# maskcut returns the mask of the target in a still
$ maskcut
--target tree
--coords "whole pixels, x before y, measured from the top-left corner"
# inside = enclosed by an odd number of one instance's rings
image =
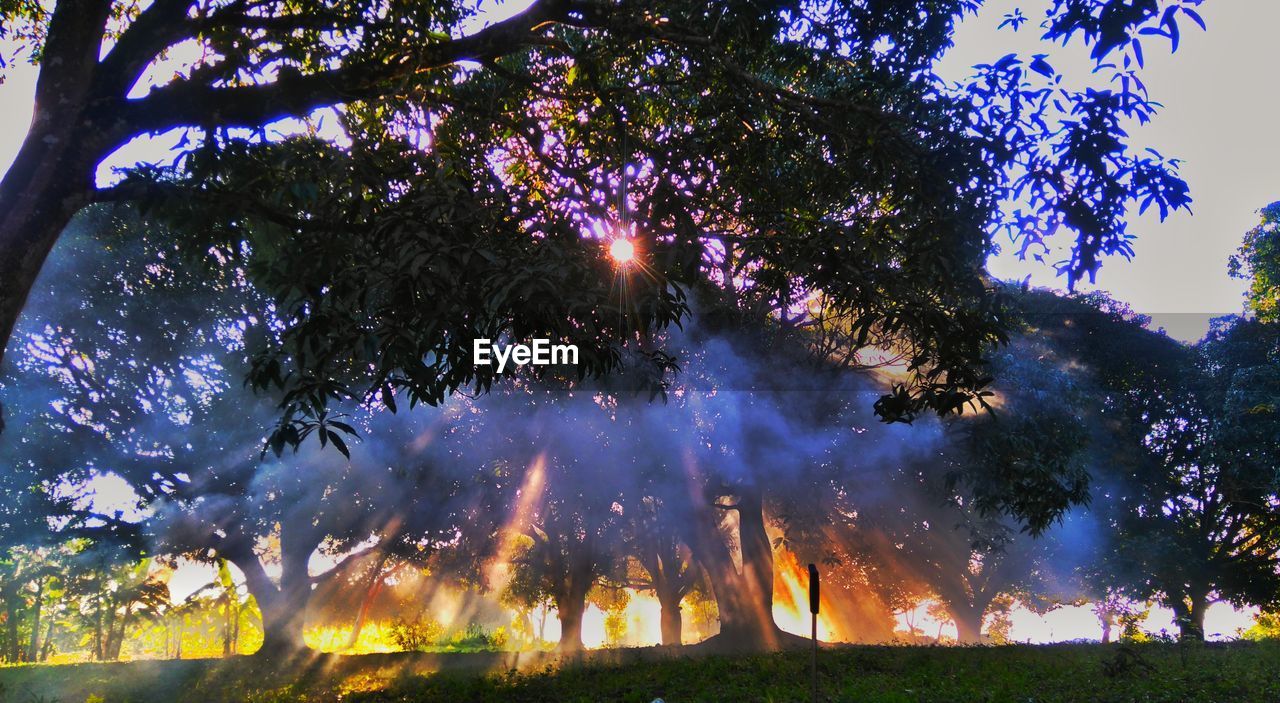
[[[300,648],[306,608],[314,583],[342,572],[311,575],[306,564],[318,549],[340,560],[373,536],[376,549],[409,560],[426,559],[438,543],[455,540],[455,525],[468,524],[481,535],[490,511],[477,508],[494,477],[452,471],[446,458],[417,450],[416,437],[433,430],[429,424],[373,422],[382,412],[360,411],[345,419],[368,430],[371,442],[347,453],[308,451],[277,461],[263,461],[263,428],[276,413],[272,403],[233,382],[245,369],[247,339],[269,332],[272,310],[219,249],[193,249],[129,211],[90,212],[81,229],[69,236],[49,273],[66,275],[37,291],[46,315],[24,317],[18,366],[26,373],[5,391],[23,400],[16,407],[39,409],[42,422],[16,426],[19,443],[4,446],[5,457],[15,457],[4,481],[52,492],[50,508],[35,518],[59,518],[59,537],[85,537],[209,562],[230,561],[241,571],[262,615],[268,654]],[[133,491],[138,505],[111,511],[84,497],[103,479],[120,480]],[[279,558],[280,579],[267,576],[275,558]],[[272,555],[259,547],[273,539],[280,549]],[[30,489],[28,505],[44,494]],[[125,254],[123,266],[106,252]]]
[[[1127,498],[1129,509],[1118,521],[1121,538],[1116,567],[1129,577],[1131,590],[1140,600],[1155,599],[1173,610],[1183,639],[1204,639],[1204,618],[1208,605],[1218,598],[1242,606],[1272,607],[1280,590],[1280,515],[1275,506],[1279,494],[1275,472],[1280,459],[1275,438],[1280,431],[1275,409],[1280,401],[1280,379],[1274,360],[1278,337],[1273,325],[1239,318],[1221,321],[1197,347],[1193,367],[1188,369],[1185,384],[1170,390],[1166,412],[1147,418],[1149,460],[1138,465],[1132,480],[1138,482]]]
[[[828,509],[840,537],[835,541],[892,596],[895,588],[921,592],[937,599],[956,626],[960,642],[977,643],[991,606],[1012,597],[1034,604],[1068,568],[1055,551],[1057,536],[1072,511],[1089,502],[1093,460],[1105,431],[1100,422],[1101,400],[1093,390],[1092,370],[1080,370],[1072,346],[1059,344],[1044,328],[1071,324],[1056,313],[1045,314],[1057,296],[1025,290],[1012,296],[1020,331],[1008,347],[991,356],[993,412],[955,418],[906,438],[885,438],[889,446],[909,440],[914,447],[900,450],[893,460],[847,467],[833,479],[835,507]]]
[[[1101,559],[1091,567],[1090,590],[1110,596],[1117,592],[1137,602],[1157,601],[1174,610],[1183,639],[1203,639],[1203,616],[1213,599],[1265,606],[1276,594],[1276,448],[1274,359],[1277,346],[1275,327],[1261,321],[1232,318],[1220,319],[1203,342],[1190,349],[1147,327],[1151,321],[1099,296],[1057,301],[1042,298],[1036,303],[1044,335],[1092,373],[1092,387],[1102,403],[1101,431],[1094,433],[1105,460],[1090,461],[1100,490],[1092,506],[1111,542],[1100,546]]]
[[[505,427],[515,454],[504,461],[525,466],[523,486],[509,514],[514,515],[508,529],[518,536],[512,554],[507,555],[514,572],[506,589],[514,600],[529,608],[547,598],[555,608],[562,629],[558,649],[567,653],[582,650],[582,619],[591,593],[604,578],[619,584],[625,565],[621,548],[624,492],[632,479],[620,465],[624,456],[613,447],[626,439],[619,437],[615,423],[591,399],[556,396],[537,412],[526,437],[502,421],[504,414],[500,407],[487,409],[490,433]],[[518,394],[516,402],[537,402],[537,395]]]
[[[1232,276],[1248,280],[1251,286],[1247,294],[1247,305],[1258,317],[1269,322],[1280,322],[1280,201],[1264,207],[1260,212],[1261,218],[1260,224],[1246,233],[1241,248],[1229,259],[1229,270]]]
[[[930,67],[950,42],[954,22],[977,3],[892,0],[863,5],[650,2],[636,5],[580,0],[540,0],[508,19],[468,32],[481,18],[463,3],[381,0],[297,5],[281,0],[218,3],[172,0],[145,5],[98,0],[6,6],[3,26],[40,64],[34,121],[18,157],[0,185],[0,338],[7,340],[48,253],[73,214],[96,199],[135,198],[138,191],[94,189],[96,165],[134,136],[191,127],[199,145],[182,161],[189,184],[223,221],[232,202],[243,229],[274,231],[277,246],[253,249],[286,278],[262,289],[281,298],[294,351],[328,338],[331,354],[276,353],[258,369],[258,381],[288,386],[283,439],[298,414],[320,415],[333,394],[366,396],[406,387],[415,400],[437,401],[460,384],[488,379],[460,358],[460,349],[404,311],[415,287],[443,270],[373,248],[392,268],[367,281],[383,294],[369,298],[363,285],[342,285],[349,261],[339,256],[336,270],[300,271],[287,262],[302,219],[325,176],[309,163],[309,180],[273,183],[274,168],[235,183],[218,180],[226,161],[197,157],[238,151],[225,132],[338,106],[360,146],[342,152],[361,162],[370,130],[430,133],[428,149],[448,167],[433,169],[437,198],[471,192],[481,206],[473,230],[546,239],[549,258],[521,256],[526,286],[550,264],[583,273],[595,255],[568,243],[591,220],[638,232],[653,278],[622,329],[606,328],[594,372],[613,368],[612,351],[632,332],[663,327],[682,315],[677,290],[692,283],[705,253],[750,282],[738,291],[774,310],[787,310],[819,293],[830,310],[855,320],[856,339],[880,329],[908,339],[916,375],[884,398],[878,409],[888,419],[905,419],[924,409],[953,412],[981,388],[981,350],[1000,333],[979,274],[992,228],[1007,224],[1016,232],[1072,231],[1076,239],[1068,279],[1096,273],[1103,255],[1130,253],[1124,214],[1129,204],[1157,205],[1162,214],[1189,203],[1174,162],[1128,150],[1121,120],[1148,120],[1154,109],[1135,73],[1142,57],[1138,34],[1164,34],[1176,48],[1180,16],[1197,21],[1196,1],[1065,0],[1054,4],[1043,25],[1047,42],[1083,37],[1100,69],[1122,88],[1068,91],[1044,58],[1003,57],[959,89],[938,82]],[[523,329],[517,313],[539,310],[520,299],[540,291],[480,288],[499,302],[481,332],[569,332],[581,318],[596,319],[604,299],[577,295],[589,308],[557,308]],[[201,57],[171,80],[131,98],[142,77],[183,41],[199,46]],[[370,216],[347,191],[343,217],[302,228],[358,233]],[[1034,208],[1002,223],[995,204],[1025,195]],[[438,323],[488,309],[474,300],[457,300]],[[466,219],[439,209],[424,222],[455,228]],[[347,316],[349,333],[330,338],[318,332]],[[575,275],[551,281],[560,294],[574,293]],[[436,350],[438,368],[422,369],[424,350]],[[280,375],[273,361],[301,373]]]
[[[687,516],[687,512],[672,508],[666,491],[637,491],[640,495],[633,495],[624,508],[627,519],[626,533],[627,549],[646,575],[646,579],[638,582],[628,579],[630,585],[651,590],[659,602],[661,643],[665,645],[680,645],[682,635],[682,602],[702,577],[700,567],[694,562],[692,552],[683,541],[680,524]],[[660,472],[658,476],[670,478],[668,472]]]

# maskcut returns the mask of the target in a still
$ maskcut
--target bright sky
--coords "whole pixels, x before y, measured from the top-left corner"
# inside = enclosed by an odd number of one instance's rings
[[[1280,25],[1280,2],[1269,0],[1208,0],[1200,10],[1209,28],[1206,33],[1187,20],[1182,21],[1182,45],[1175,55],[1154,36],[1144,41],[1146,67],[1143,77],[1153,99],[1166,106],[1151,124],[1131,130],[1135,142],[1185,160],[1182,173],[1191,188],[1194,214],[1178,213],[1162,224],[1153,212],[1135,222],[1130,231],[1139,235],[1132,262],[1114,257],[1105,261],[1096,286],[1150,315],[1175,338],[1196,339],[1206,330],[1208,316],[1240,312],[1245,283],[1227,276],[1227,258],[1237,249],[1244,233],[1257,224],[1257,210],[1280,198],[1280,131],[1275,120],[1280,111],[1280,92],[1275,90],[1274,28]],[[1038,39],[1037,25],[1047,3],[1042,0],[992,0],[980,15],[965,22],[942,68],[949,79],[962,79],[973,64],[991,61],[1006,53],[1049,53],[1058,69],[1080,75],[1088,72],[1087,54],[1078,49],[1049,51]],[[999,277],[1020,280],[1030,274],[1033,285],[1064,287],[1050,267],[1004,255],[988,266]],[[1004,13],[1018,6],[1031,20],[1017,33],[996,29]],[[1050,264],[1067,257],[1050,255]]]

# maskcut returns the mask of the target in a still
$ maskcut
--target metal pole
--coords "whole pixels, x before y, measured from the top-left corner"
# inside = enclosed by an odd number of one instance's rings
[[[812,641],[811,664],[811,699],[813,703],[817,703],[818,699],[817,660],[817,614],[812,614]]]
[[[818,699],[817,654],[818,649],[817,630],[817,620],[820,603],[820,582],[818,570],[815,564],[810,563],[808,567],[809,577],[809,589],[811,620],[811,703],[817,703]]]

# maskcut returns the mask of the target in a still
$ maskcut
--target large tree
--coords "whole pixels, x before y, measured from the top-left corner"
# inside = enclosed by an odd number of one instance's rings
[[[913,450],[902,449],[899,460],[854,468],[839,482],[838,501],[846,505],[836,513],[835,529],[854,560],[865,564],[880,578],[910,583],[938,599],[955,624],[960,642],[978,643],[985,616],[999,597],[1034,595],[1048,578],[1051,538],[1047,535],[1070,508],[1088,500],[1090,476],[1085,461],[1090,443],[1087,420],[1091,413],[1082,378],[1068,370],[1070,362],[1035,336],[1021,336],[992,360],[996,373],[994,412],[956,418],[939,429],[921,428],[911,435]]]
[[[657,282],[632,287],[641,296],[626,325],[588,325],[603,353],[586,371],[610,370],[612,344],[680,317],[681,307],[663,294],[686,284],[709,246],[732,287],[748,278],[752,300],[786,312],[821,292],[828,309],[854,320],[855,340],[884,329],[908,340],[917,375],[886,397],[879,410],[892,420],[926,408],[953,411],[983,384],[976,366],[997,322],[978,277],[991,229],[1005,224],[1029,247],[1045,232],[1070,231],[1077,242],[1063,269],[1072,279],[1095,273],[1104,255],[1129,252],[1126,206],[1183,207],[1188,198],[1171,162],[1126,148],[1122,119],[1148,120],[1154,108],[1134,74],[1141,59],[1140,32],[1177,39],[1180,16],[1199,21],[1195,0],[1059,0],[1041,23],[1047,42],[1081,37],[1117,89],[1068,90],[1044,58],[993,60],[968,86],[946,86],[932,72],[960,17],[981,5],[973,0],[878,0],[863,2],[705,3],[544,0],[480,30],[485,17],[468,3],[367,0],[298,4],[281,0],[76,1],[5,4],[2,29],[40,66],[33,125],[0,189],[0,334],[6,342],[37,274],[69,218],[94,199],[133,196],[96,190],[93,176],[101,161],[135,136],[191,127],[200,150],[222,151],[227,128],[254,127],[331,106],[374,129],[399,120],[434,159],[435,201],[470,193],[466,214],[437,208],[425,221],[435,228],[550,242],[497,258],[526,272],[569,267],[539,288],[478,288],[485,298],[455,300],[435,326],[387,313],[424,280],[449,281],[452,274],[346,236],[375,214],[348,200],[344,218],[297,227],[318,215],[305,185],[287,199],[258,179],[218,182],[218,168],[186,172],[225,218],[230,211],[250,229],[272,222],[280,250],[297,253],[310,243],[340,255],[342,241],[405,270],[373,270],[387,284],[344,285],[343,276],[372,273],[340,257],[314,271],[300,271],[258,246],[288,280],[268,292],[286,299],[292,333],[308,340],[346,315],[367,333],[336,335],[317,355],[280,361],[298,367],[286,424],[332,395],[406,387],[419,399],[434,400],[478,375],[440,335],[441,325],[483,309],[480,332],[521,331],[520,314],[541,310],[524,298],[573,291],[593,269],[563,238],[577,236],[585,218],[637,230]],[[577,307],[551,307],[524,329],[563,334],[587,319],[608,319],[589,284]],[[326,374],[370,367],[372,383],[344,387]],[[995,205],[1007,198],[1030,203],[1003,220]],[[326,187],[322,158],[304,181]],[[422,370],[423,353],[434,353],[438,368]],[[1005,23],[1016,30],[1026,19],[1018,13]],[[168,69],[190,50],[190,65]],[[481,253],[464,264],[487,268]]]
[[[440,416],[403,422],[382,410],[354,410],[345,420],[361,427],[368,441],[349,449],[335,430],[311,428],[342,447],[340,452],[319,451],[321,447],[264,461],[264,429],[275,415],[275,405],[236,382],[245,371],[247,338],[268,333],[273,313],[222,249],[189,250],[168,232],[125,210],[89,212],[64,244],[37,293],[43,314],[24,317],[16,361],[23,374],[4,388],[5,398],[24,411],[0,454],[6,482],[30,512],[24,522],[5,521],[12,539],[34,544],[41,526],[60,537],[86,537],[147,551],[209,562],[226,559],[240,570],[262,614],[268,653],[300,647],[312,586],[343,571],[311,572],[307,564],[318,551],[346,564],[355,548],[410,560],[423,560],[444,540],[461,550],[454,527],[467,523],[483,542],[486,511],[470,501],[489,495],[497,478],[451,467],[448,457],[423,452],[422,438],[439,431]],[[94,497],[106,481],[127,486],[135,505],[102,505]],[[279,578],[268,575],[278,563]]]
[[[1277,481],[1280,392],[1280,374],[1275,361],[1280,338],[1274,325],[1239,318],[1223,321],[1199,346],[1184,383],[1170,390],[1166,412],[1147,416],[1146,461],[1133,464],[1126,509],[1116,520],[1118,544],[1111,564],[1135,598],[1156,600],[1173,610],[1182,639],[1204,639],[1204,619],[1208,606],[1219,599],[1240,606],[1275,607],[1280,588],[1280,485]]]
[[[1205,340],[1190,348],[1149,327],[1150,319],[1132,313],[1124,306],[1097,295],[1072,299],[1041,298],[1036,304],[1039,330],[1091,377],[1091,392],[1099,396],[1103,410],[1094,440],[1101,450],[1090,463],[1096,490],[1092,510],[1107,530],[1091,566],[1093,591],[1143,601],[1157,600],[1174,611],[1183,638],[1203,639],[1206,608],[1216,600],[1267,606],[1277,594],[1277,474],[1276,373],[1277,333],[1274,324],[1254,319],[1227,318],[1217,321]]]

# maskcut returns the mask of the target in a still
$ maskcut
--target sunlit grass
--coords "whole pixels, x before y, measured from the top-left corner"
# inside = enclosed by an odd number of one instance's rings
[[[401,650],[392,636],[392,629],[389,623],[379,622],[371,622],[364,625],[354,646],[349,646],[353,625],[339,626],[309,627],[304,631],[304,640],[308,647],[321,652],[330,653],[362,654],[395,652]]]

